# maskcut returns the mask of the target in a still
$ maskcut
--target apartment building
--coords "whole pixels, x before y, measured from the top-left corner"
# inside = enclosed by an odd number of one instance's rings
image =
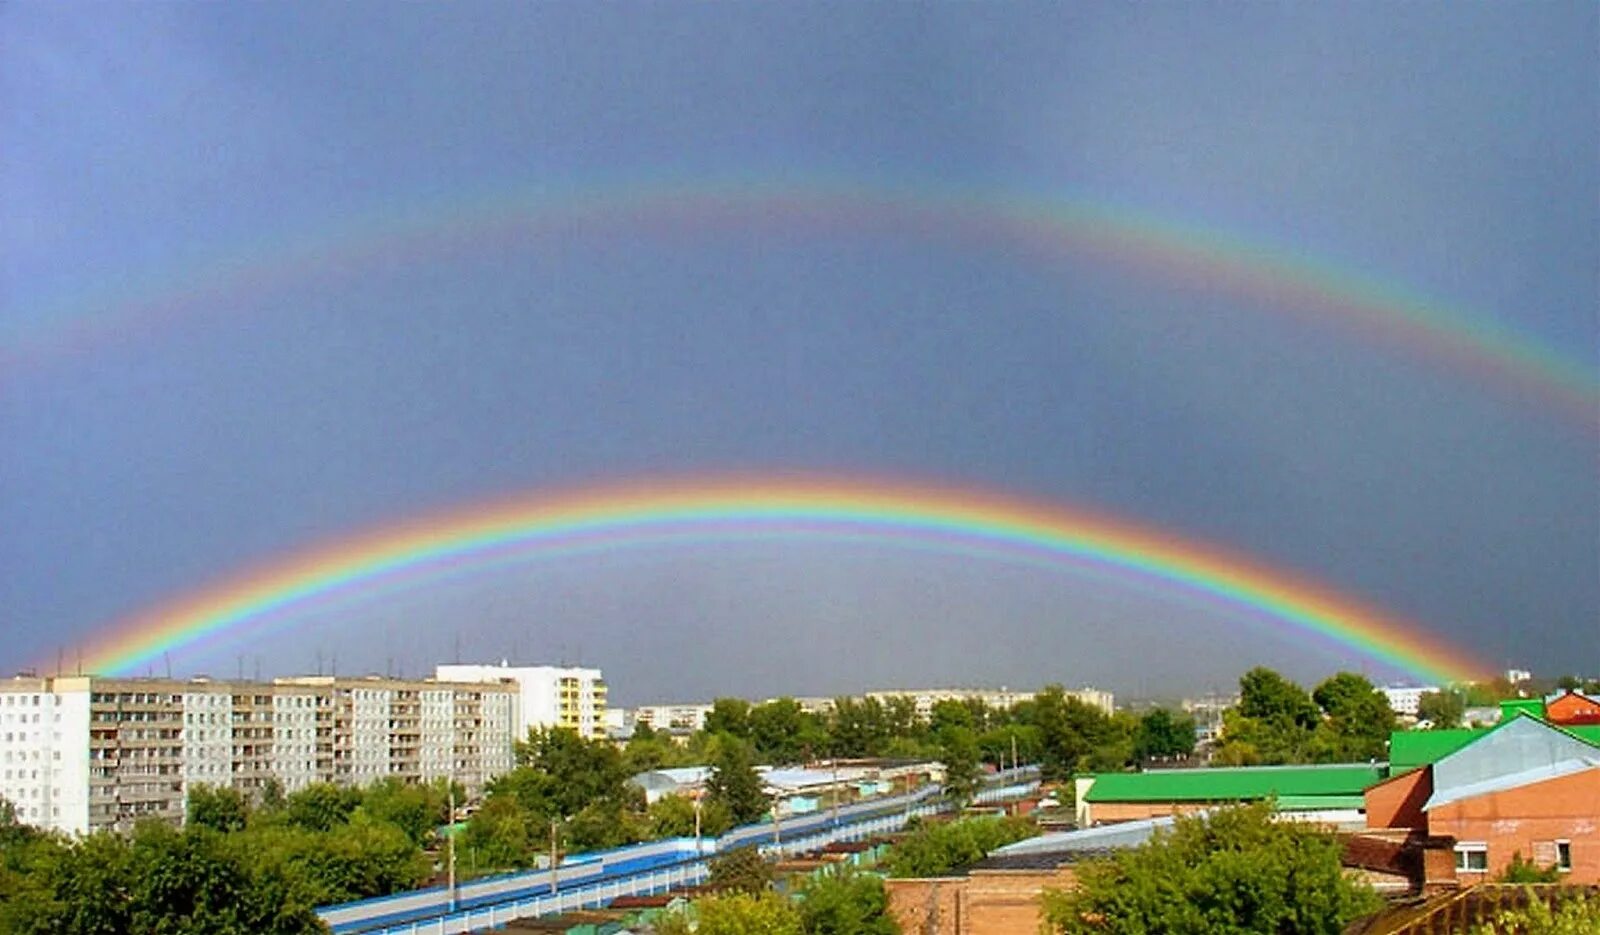
[[[142,818],[182,821],[188,789],[197,785],[228,786],[256,794],[273,780],[290,792],[319,781],[361,786],[391,775],[417,782],[450,775],[473,791],[512,767],[517,698],[515,685],[503,683],[452,684],[384,679],[299,678],[260,682],[71,676],[47,678],[23,677],[0,681],[0,794],[15,805],[20,821],[73,833],[128,827]]]
[[[1008,709],[1023,701],[1031,701],[1037,696],[1035,691],[1014,691],[1003,687],[999,689],[970,689],[956,688],[870,691],[864,696],[884,702],[896,697],[908,697],[914,700],[917,716],[923,720],[930,719],[934,705],[943,701],[980,701],[989,708]],[[1101,710],[1108,715],[1114,713],[1114,693],[1089,687],[1079,689],[1064,691],[1065,696]]]
[[[558,727],[572,729],[585,738],[602,739],[606,737],[605,715],[608,691],[600,669],[550,666],[511,666],[504,660],[498,665],[470,664],[449,664],[436,666],[435,676],[437,680],[462,683],[514,683],[519,698],[518,715],[514,727],[516,738],[525,738],[529,729]]]
[[[636,724],[645,724],[657,730],[676,731],[698,731],[703,729],[707,717],[713,709],[713,704],[648,705],[637,708],[634,712],[634,720]]]

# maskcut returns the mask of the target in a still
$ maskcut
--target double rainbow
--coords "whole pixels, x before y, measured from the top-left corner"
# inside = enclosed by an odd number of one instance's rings
[[[174,652],[245,638],[261,627],[287,625],[327,601],[361,597],[430,576],[568,553],[670,543],[821,538],[896,542],[960,554],[1099,569],[1277,621],[1286,628],[1319,635],[1367,658],[1434,682],[1477,679],[1489,670],[1481,662],[1405,621],[1297,576],[1273,569],[1211,544],[1189,541],[1110,516],[978,490],[907,483],[833,478],[722,477],[634,483],[534,495],[486,503],[363,533],[297,554],[119,622],[84,655],[88,670],[110,674],[136,672]]]
[[[599,229],[620,231],[769,230],[784,235],[848,234],[954,242],[1047,267],[1069,257],[1115,263],[1187,288],[1244,298],[1264,311],[1329,326],[1442,363],[1494,386],[1536,398],[1593,433],[1600,410],[1600,384],[1591,368],[1493,322],[1333,263],[1203,226],[1145,214],[1106,201],[962,191],[939,185],[893,185],[822,179],[725,179],[540,189],[500,189],[475,197],[461,196],[275,244],[263,242],[218,260],[192,263],[180,274],[19,318],[8,329],[0,325],[0,372],[194,316],[210,315],[276,289],[483,250],[545,234]]]

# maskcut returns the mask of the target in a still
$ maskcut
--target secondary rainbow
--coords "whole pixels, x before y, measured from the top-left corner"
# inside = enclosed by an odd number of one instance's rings
[[[1068,255],[1127,266],[1183,286],[1246,298],[1263,310],[1345,330],[1463,370],[1482,381],[1536,397],[1594,432],[1600,407],[1600,381],[1589,367],[1478,315],[1471,315],[1347,267],[1205,226],[1164,218],[1096,199],[966,192],[948,186],[879,184],[828,180],[735,179],[539,189],[503,189],[368,218],[357,224],[277,243],[260,243],[219,259],[193,261],[184,271],[18,319],[9,330],[0,329],[0,372],[193,316],[211,315],[273,290],[456,254],[465,255],[546,233],[600,228],[640,233],[661,229],[769,229],[780,234],[853,233],[961,242],[1003,257],[1050,265]]]
[[[1234,606],[1294,630],[1320,635],[1356,653],[1426,680],[1479,679],[1489,669],[1476,659],[1404,620],[1300,577],[1267,567],[1216,545],[1191,541],[1120,519],[1062,505],[974,489],[838,478],[728,478],[650,481],[512,498],[423,517],[312,548],[114,624],[86,650],[85,670],[110,674],[137,672],[186,649],[245,637],[270,621],[279,626],[320,602],[438,572],[572,551],[744,538],[780,540],[794,536],[897,540],[940,550],[1084,565],[1130,575],[1144,583]]]

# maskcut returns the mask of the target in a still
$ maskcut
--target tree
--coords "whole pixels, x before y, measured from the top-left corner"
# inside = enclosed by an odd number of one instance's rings
[[[213,787],[201,784],[189,787],[187,798],[186,822],[192,826],[209,828],[219,832],[228,832],[241,830],[246,826],[248,818],[248,805],[243,795],[231,787]]]
[[[1541,867],[1530,861],[1525,861],[1519,851],[1513,853],[1511,861],[1499,876],[1498,882],[1516,884],[1545,884],[1559,882],[1562,872],[1555,866]]]
[[[1457,728],[1461,726],[1465,711],[1463,696],[1452,690],[1425,692],[1418,701],[1418,718],[1429,723],[1434,730]]]
[[[1569,892],[1557,891],[1549,901],[1530,888],[1526,893],[1524,907],[1503,909],[1497,912],[1491,922],[1474,926],[1470,935],[1499,935],[1510,931],[1526,935],[1587,935],[1600,930],[1600,901],[1591,894],[1580,890]]]
[[[1380,903],[1369,887],[1344,874],[1340,862],[1341,846],[1331,833],[1294,822],[1273,822],[1271,802],[1179,818],[1171,833],[1162,833],[1141,847],[1078,865],[1078,887],[1071,891],[1047,891],[1043,898],[1045,919],[1058,933],[1171,933],[1254,932],[1338,933],[1351,921],[1376,910]]]
[[[886,889],[880,877],[853,870],[849,865],[838,865],[834,871],[815,877],[801,886],[799,908],[802,928],[806,935],[899,935],[900,929],[889,909]]]
[[[735,849],[719,855],[710,861],[708,885],[713,888],[752,894],[762,893],[769,888],[773,880],[773,868],[760,854],[757,848],[752,845]]]
[[[746,719],[749,738],[759,757],[775,765],[786,765],[802,762],[805,757],[804,715],[798,703],[790,698],[782,698],[751,708]]]
[[[749,718],[751,707],[747,701],[735,698],[719,698],[714,700],[712,710],[706,714],[703,729],[708,734],[727,734],[743,739],[748,739],[750,731]]]
[[[1382,759],[1386,756],[1389,736],[1396,726],[1394,713],[1385,695],[1364,676],[1348,672],[1340,672],[1319,684],[1313,693],[1313,699],[1326,717],[1316,725],[1311,757],[1316,762],[1345,762]]]
[[[1162,759],[1188,756],[1192,754],[1196,739],[1195,722],[1191,716],[1175,713],[1167,708],[1157,707],[1145,713],[1139,720],[1135,735],[1134,756],[1136,760]]]
[[[1038,834],[1037,827],[1027,819],[982,817],[921,825],[902,838],[889,853],[887,862],[890,875],[896,877],[923,877],[936,876],[962,869],[981,860],[997,848]]]
[[[282,815],[283,820],[292,825],[314,831],[327,831],[347,823],[351,815],[360,804],[362,796],[360,790],[336,786],[329,783],[319,783],[310,785],[288,797]]]
[[[940,736],[940,757],[945,767],[944,791],[947,797],[956,802],[963,804],[971,800],[978,790],[980,776],[979,755],[976,738],[971,727],[951,725],[944,727]]]
[[[757,820],[767,813],[770,807],[770,801],[763,788],[762,781],[754,769],[748,747],[736,738],[728,737],[720,746],[711,773],[706,782],[707,799],[725,808],[738,825]]]
[[[1257,666],[1240,678],[1241,695],[1238,710],[1242,716],[1265,721],[1285,721],[1306,729],[1313,729],[1319,720],[1317,705],[1300,686],[1268,668]]]
[[[696,920],[692,928],[686,915],[669,916],[655,923],[658,935],[751,935],[806,935],[801,923],[799,911],[786,899],[774,893],[749,894],[737,893],[695,900],[692,912]]]

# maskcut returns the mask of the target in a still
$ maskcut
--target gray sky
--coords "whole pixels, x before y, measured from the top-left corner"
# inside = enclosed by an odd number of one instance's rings
[[[833,179],[868,190],[962,191],[980,198],[1087,202],[1206,230],[1389,284],[1521,335],[1595,374],[1600,300],[1600,14],[1594,4],[1062,5],[63,5],[19,2],[0,9],[0,667],[65,653],[117,619],[323,539],[484,497],[580,483],[710,471],[908,474],[1076,503],[1255,556],[1404,616],[1495,663],[1600,672],[1600,503],[1595,425],[1514,384],[1297,309],[1093,255],[1022,250],[974,231],[733,216],[714,226],[616,211],[605,224],[550,225],[313,266],[272,259],[355,247],[387,218],[446,218],[501,195],[731,185],[782,195]],[[1308,678],[1369,661],[1159,586],[875,547],[790,544],[648,550],[500,569],[306,617],[293,627],[174,660],[175,670],[295,672],[337,655],[341,669],[423,669],[450,655],[582,660],[605,668],[620,700],[844,691],[888,684],[1094,682],[1131,692],[1225,685],[1256,661]],[[216,289],[230,263],[257,271]]]

